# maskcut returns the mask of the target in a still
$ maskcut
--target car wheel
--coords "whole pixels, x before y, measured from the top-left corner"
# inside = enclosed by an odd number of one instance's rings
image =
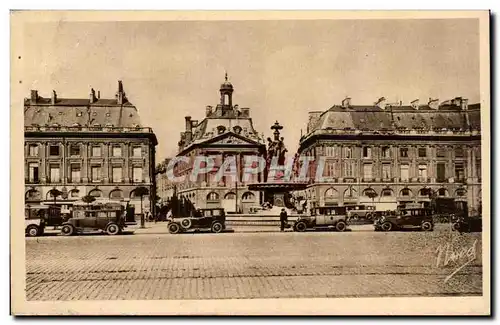
[[[343,221],[338,221],[335,226],[335,229],[340,232],[341,232],[345,231],[347,227],[345,222]]]
[[[175,223],[170,223],[168,227],[169,232],[172,234],[178,234],[180,232],[180,228],[179,224]]]
[[[222,232],[223,228],[224,228],[222,224],[223,223],[218,222],[214,222],[211,227],[211,231],[214,233],[218,233]]]
[[[181,226],[185,229],[189,229],[191,227],[192,223],[190,219],[182,219],[180,223]]]
[[[74,227],[71,225],[63,225],[61,229],[61,234],[65,236],[70,236],[74,234]]]
[[[295,224],[294,229],[297,232],[304,232],[307,228],[307,226],[305,222],[301,221],[300,221]]]
[[[31,237],[35,237],[38,236],[39,232],[39,230],[38,226],[34,225],[31,225],[27,227],[26,232],[27,236]]]
[[[120,228],[117,224],[113,223],[111,224],[109,224],[106,228],[106,233],[109,235],[116,235],[120,232]]]
[[[356,221],[360,218],[359,217],[357,214],[353,214],[351,217],[351,220]]]
[[[387,221],[383,223],[381,227],[382,230],[385,231],[391,231],[392,229],[392,223],[391,223]]]
[[[368,213],[365,218],[370,221],[374,218],[373,217],[372,214]]]
[[[460,223],[457,222],[453,224],[452,229],[455,231],[459,231],[460,229]]]
[[[433,229],[432,223],[428,221],[424,221],[421,226],[422,230],[425,231],[432,231]]]

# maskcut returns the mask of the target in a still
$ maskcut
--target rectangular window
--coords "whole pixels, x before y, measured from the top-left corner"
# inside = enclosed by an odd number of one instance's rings
[[[74,182],[80,182],[81,178],[81,169],[80,165],[73,164],[72,166],[71,164],[71,181]]]
[[[446,171],[445,173],[446,168],[445,167],[445,163],[438,163],[437,166],[437,171],[436,169],[437,175],[437,182],[445,182],[446,178]]]
[[[465,175],[464,164],[462,163],[455,163],[455,181],[460,182],[464,181],[465,179]]]
[[[133,167],[133,181],[136,182],[142,182],[142,167]]]
[[[405,164],[401,165],[400,166],[400,172],[401,176],[400,176],[402,181],[408,181],[409,177],[409,165]]]
[[[422,180],[426,180],[427,178],[427,165],[423,164],[420,164],[418,167],[418,177]]]
[[[70,156],[80,156],[80,146],[78,145],[71,145],[70,148]]]
[[[363,178],[366,179],[372,179],[372,164],[364,164],[363,167]]]
[[[346,159],[352,158],[352,153],[351,148],[347,147],[345,147],[344,150],[344,158],[348,158]]]
[[[400,148],[400,157],[408,157],[408,148]]]
[[[49,155],[52,156],[59,156],[60,153],[59,152],[60,150],[59,145],[51,145],[49,148]]]
[[[101,179],[101,166],[92,166],[91,169],[91,178],[92,182],[99,182]]]
[[[439,147],[437,148],[436,149],[436,155],[437,157],[442,158],[446,157],[446,152],[445,148]]]
[[[29,173],[28,178],[30,183],[38,183],[39,181],[39,168],[37,163],[29,163],[28,167],[29,171]]]
[[[390,147],[382,147],[382,158],[390,158]]]
[[[92,157],[100,157],[101,155],[101,147],[99,146],[93,146],[92,149]]]
[[[382,167],[382,178],[385,179],[390,179],[392,177],[391,172],[391,164],[383,164]]]
[[[38,145],[29,145],[29,156],[34,157],[34,156],[38,156]]]
[[[141,157],[142,155],[142,148],[140,147],[133,147],[133,157]]]
[[[418,157],[423,158],[425,158],[427,156],[427,152],[426,148],[418,148]]]
[[[345,161],[344,176],[347,177],[354,177],[354,169],[355,169],[354,165],[355,163],[351,161],[347,161],[346,163]]]
[[[112,166],[112,180],[114,183],[118,183],[122,181],[122,167],[118,166],[114,166],[113,168]]]
[[[113,146],[112,149],[112,156],[115,157],[121,157],[122,155],[122,148],[118,146]]]
[[[335,162],[328,162],[326,165],[326,172],[328,177],[335,177]]]
[[[51,183],[56,183],[60,182],[60,169],[59,165],[50,165],[49,172],[50,170],[50,179]]]
[[[363,158],[371,158],[372,154],[371,152],[371,148],[369,147],[363,147]]]

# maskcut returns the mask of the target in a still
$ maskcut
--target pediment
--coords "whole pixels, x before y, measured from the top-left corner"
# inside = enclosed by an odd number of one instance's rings
[[[205,144],[218,145],[259,145],[259,143],[251,139],[249,139],[243,136],[235,134],[231,132],[226,133],[213,138],[204,142]]]

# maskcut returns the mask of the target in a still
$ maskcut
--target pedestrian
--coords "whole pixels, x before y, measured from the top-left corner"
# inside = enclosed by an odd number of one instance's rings
[[[286,225],[288,220],[287,219],[287,213],[285,209],[283,207],[280,214],[280,231],[284,231]]]

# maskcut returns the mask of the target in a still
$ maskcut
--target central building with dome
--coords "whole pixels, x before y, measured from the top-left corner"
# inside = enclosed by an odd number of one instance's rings
[[[189,157],[190,163],[176,164],[173,171],[176,176],[186,175],[186,181],[175,185],[178,196],[189,200],[198,208],[210,208],[223,207],[229,212],[247,212],[250,207],[259,205],[261,200],[259,191],[249,191],[248,184],[263,181],[263,173],[252,175],[248,180],[243,177],[244,162],[246,156],[264,156],[266,151],[264,137],[255,130],[250,115],[250,109],[233,104],[233,97],[234,87],[225,75],[225,82],[220,85],[220,102],[215,106],[205,106],[205,116],[200,120],[194,119],[190,116],[185,116],[185,130],[181,132],[177,156]],[[214,159],[215,165],[211,172],[202,174],[193,182],[190,178],[196,156],[209,156]],[[227,176],[218,181],[215,176],[225,160],[235,158],[238,171],[237,180]]]

